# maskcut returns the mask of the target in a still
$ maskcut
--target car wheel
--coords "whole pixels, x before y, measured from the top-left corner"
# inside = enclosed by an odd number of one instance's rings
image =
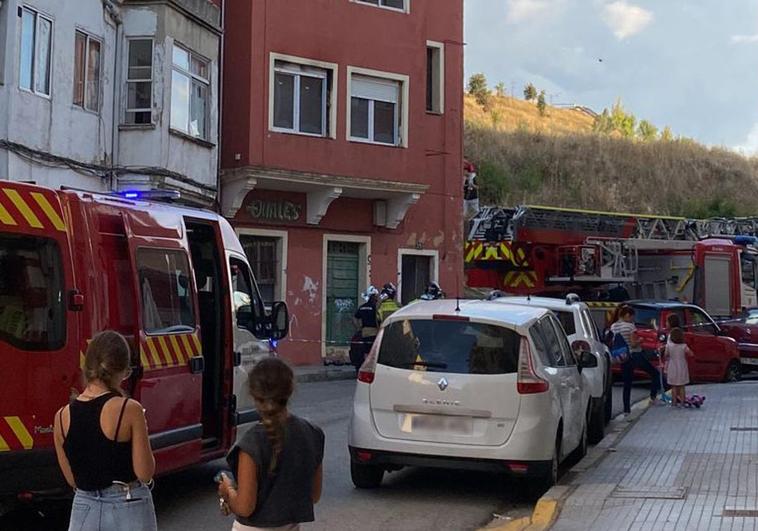
[[[357,488],[366,489],[371,489],[379,487],[382,481],[384,473],[384,469],[375,465],[368,465],[351,462],[351,466],[350,468],[352,481]]]
[[[606,425],[610,422],[612,418],[613,396],[613,392],[612,385],[609,385],[607,389],[604,404],[604,422]]]
[[[529,494],[533,497],[537,498],[543,495],[548,489],[557,484],[559,473],[562,431],[559,431],[556,437],[556,441],[554,451],[548,468],[543,475],[537,478],[529,484]]]
[[[741,372],[742,374],[740,363],[736,360],[732,360],[727,367],[724,382],[735,382],[741,380]]]
[[[606,404],[608,400],[607,396],[599,399],[594,399],[591,408],[591,413],[589,421],[589,430],[588,437],[591,444],[596,444],[602,440],[604,436],[606,410],[607,410]]]
[[[587,452],[588,442],[588,426],[590,421],[591,415],[591,406],[592,405],[588,404],[587,412],[585,422],[582,431],[579,444],[576,449],[572,452],[571,457],[571,463],[577,463],[585,456]]]

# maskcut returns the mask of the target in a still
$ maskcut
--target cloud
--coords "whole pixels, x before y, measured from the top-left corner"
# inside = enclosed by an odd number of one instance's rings
[[[752,128],[743,142],[743,143],[733,147],[736,151],[746,156],[753,156],[758,155],[758,122],[752,126]]]
[[[516,24],[530,20],[542,15],[551,10],[560,0],[508,0],[507,5],[507,9],[506,22],[510,24]]]
[[[758,33],[753,35],[732,35],[730,40],[734,44],[754,43],[758,43]]]
[[[646,10],[641,7],[635,5],[629,4],[624,0],[618,0],[604,6],[602,16],[603,19],[613,32],[617,39],[622,40],[632,36],[642,31],[651,23],[654,18],[652,12]]]

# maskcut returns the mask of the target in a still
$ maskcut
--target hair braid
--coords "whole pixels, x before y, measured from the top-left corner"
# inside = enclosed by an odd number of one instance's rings
[[[99,379],[112,393],[123,395],[123,391],[120,387],[120,381],[119,376],[130,366],[130,351],[128,341],[118,332],[108,330],[96,334],[88,346],[85,357],[84,372],[85,384]]]
[[[281,454],[284,448],[286,423],[288,415],[287,408],[288,401],[294,389],[294,375],[292,369],[282,360],[275,358],[266,358],[258,363],[249,373],[249,386],[250,392],[256,402],[261,418],[261,422],[265,430],[272,449],[272,456],[268,472],[270,476],[277,468]]]

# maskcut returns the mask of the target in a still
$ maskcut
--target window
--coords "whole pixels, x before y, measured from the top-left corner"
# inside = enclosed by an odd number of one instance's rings
[[[75,35],[74,80],[73,104],[94,112],[99,112],[100,96],[101,42],[84,33],[76,30]]]
[[[426,50],[427,56],[426,89],[426,111],[434,113],[442,113],[444,109],[444,44],[428,41]]]
[[[350,139],[393,145],[399,145],[399,119],[400,85],[398,81],[370,77],[359,75],[353,75],[351,81]]]
[[[164,334],[194,331],[195,323],[192,294],[187,256],[182,252],[169,250],[141,248],[137,250],[136,261],[138,270],[142,303],[142,314],[144,329],[148,334]]]
[[[277,60],[274,67],[273,110],[273,128],[277,130],[322,136],[326,136],[328,131],[328,105],[333,75],[331,70]]]
[[[562,355],[562,359],[566,366],[575,366],[576,364],[573,351],[564,332],[561,329],[557,320],[552,320],[553,326],[555,328],[556,334]]]
[[[718,330],[717,327],[709,317],[705,313],[700,310],[694,309],[689,309],[687,312],[689,316],[690,331],[700,334],[716,335]]]
[[[230,266],[235,316],[238,327],[247,330],[260,339],[267,339],[264,318],[265,313],[260,294],[247,264],[241,260],[234,258],[230,258]]]
[[[152,39],[130,39],[128,49],[127,94],[127,104],[125,122],[132,125],[147,124],[152,124],[152,69],[153,43]]]
[[[440,372],[462,374],[509,374],[517,371],[520,348],[521,336],[513,330],[498,326],[473,322],[417,319],[393,322],[385,328],[379,352],[378,363],[395,368],[432,372]]]
[[[193,53],[179,46],[173,45],[173,60],[171,102],[171,128],[197,138],[207,139],[208,133],[206,124],[208,112],[209,94],[209,62]]]
[[[279,269],[278,248],[279,238],[274,238],[251,236],[241,236],[241,241],[254,275],[257,281],[261,296],[266,304],[270,304],[278,298],[277,291],[277,273]]]
[[[25,235],[0,234],[0,327],[0,343],[6,343],[23,350],[41,351],[56,350],[64,346],[66,336],[65,319],[66,311],[65,304],[62,261],[58,245],[53,239],[32,237]]]
[[[556,367],[565,367],[566,364],[559,340],[555,330],[552,325],[550,319],[546,317],[541,320],[535,326],[542,338],[542,347],[547,355],[551,366]]]
[[[576,333],[576,330],[574,314],[572,311],[554,311],[555,314],[567,335],[572,335]]]
[[[52,37],[52,21],[29,8],[23,7],[21,15],[21,28],[20,87],[41,95],[50,96],[50,80]]]
[[[376,6],[383,7],[400,10],[407,10],[406,6],[407,0],[357,0],[358,2],[367,4],[371,4]]]

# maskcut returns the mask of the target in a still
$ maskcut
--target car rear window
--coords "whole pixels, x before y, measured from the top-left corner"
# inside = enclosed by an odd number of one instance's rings
[[[417,319],[397,321],[390,324],[385,328],[378,358],[378,363],[389,367],[421,371],[466,374],[502,374],[515,373],[517,369],[521,337],[517,332],[503,327],[473,322]]]
[[[635,307],[635,324],[640,327],[645,328],[651,328],[658,329],[661,325],[660,313],[658,309],[642,307]]]
[[[576,333],[576,330],[573,312],[567,311],[556,311],[554,312],[561,324],[567,336],[568,335],[572,335]]]

